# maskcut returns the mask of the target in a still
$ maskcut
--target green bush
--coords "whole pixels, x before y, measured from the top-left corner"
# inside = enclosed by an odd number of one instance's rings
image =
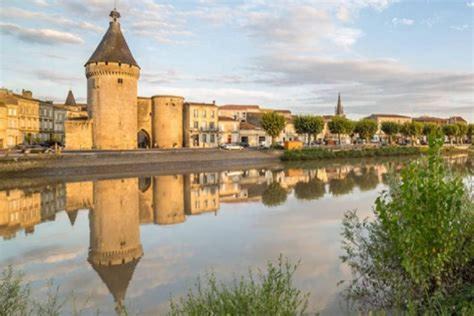
[[[343,247],[345,254],[340,258],[351,267],[353,278],[345,292],[346,296],[362,309],[370,310],[377,309],[381,310],[402,309],[414,314],[474,314],[474,206],[471,189],[466,188],[461,178],[453,175],[447,170],[440,155],[441,140],[430,140],[429,156],[411,164],[402,170],[400,179],[392,183],[389,190],[381,194],[375,203],[373,220],[360,220],[354,211],[347,212],[343,221]]]
[[[336,151],[320,148],[309,148],[298,150],[286,150],[281,158],[284,161],[313,160],[335,158],[353,158],[393,156],[414,155],[420,154],[423,151],[417,147],[394,147],[365,148],[361,149],[341,150]]]
[[[235,279],[230,286],[217,282],[216,277],[212,273],[207,276],[204,282],[198,279],[194,290],[189,290],[186,296],[177,301],[171,299],[169,315],[177,316],[182,315],[190,316],[211,315],[304,315],[308,304],[308,293],[304,293],[293,286],[292,280],[298,264],[292,264],[280,256],[276,264],[269,262],[265,273],[259,272],[256,278],[250,270],[248,277],[242,277]]]

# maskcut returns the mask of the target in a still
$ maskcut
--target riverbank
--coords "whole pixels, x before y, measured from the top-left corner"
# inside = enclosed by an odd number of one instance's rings
[[[358,148],[336,148],[332,149],[322,148],[307,148],[299,150],[286,150],[281,157],[281,161],[298,161],[343,158],[358,158],[381,157],[413,156],[427,153],[428,149],[427,147],[411,147],[390,146],[386,147]],[[463,148],[455,147],[443,147],[443,154],[447,155],[464,154],[473,154],[472,148],[467,147]]]
[[[253,167],[266,166],[279,163],[281,153],[273,151],[259,151],[255,150],[229,151],[217,149],[183,149],[177,150],[120,151],[94,152],[83,152],[65,153],[61,155],[36,155],[16,157],[0,157],[0,178],[4,181],[15,179],[35,179],[43,177],[62,179],[66,177],[72,179],[80,180],[84,175],[93,175],[98,178],[112,174],[124,177],[128,175],[177,173],[197,172],[201,170],[212,171]]]

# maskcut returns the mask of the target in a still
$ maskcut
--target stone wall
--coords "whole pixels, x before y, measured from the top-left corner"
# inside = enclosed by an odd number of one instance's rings
[[[92,149],[92,121],[84,119],[82,120],[65,120],[65,149],[70,150],[85,150]]]

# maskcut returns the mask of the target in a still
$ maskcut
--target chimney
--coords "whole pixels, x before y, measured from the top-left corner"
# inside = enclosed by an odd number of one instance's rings
[[[31,99],[33,96],[31,91],[23,89],[22,91],[22,95],[23,97]]]

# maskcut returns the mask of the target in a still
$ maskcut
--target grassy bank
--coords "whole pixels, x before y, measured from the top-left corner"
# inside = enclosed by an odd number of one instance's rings
[[[299,150],[286,150],[283,154],[281,158],[284,161],[295,161],[312,160],[336,158],[353,158],[374,157],[399,156],[416,155],[426,151],[426,149],[419,147],[397,147],[393,146],[394,147],[367,148],[342,150],[335,150],[319,148],[310,148]]]

